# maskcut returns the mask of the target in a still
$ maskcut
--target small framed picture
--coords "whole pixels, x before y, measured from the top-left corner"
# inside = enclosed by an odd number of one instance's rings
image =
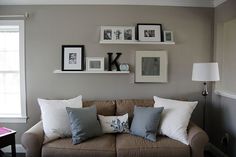
[[[173,36],[173,32],[171,31],[164,31],[164,42],[173,42],[174,41]]]
[[[131,27],[127,26],[101,26],[100,40],[102,41],[111,42],[117,42],[134,41],[135,39],[135,27],[129,26]]]
[[[62,45],[62,71],[83,71],[84,69],[84,45]]]
[[[124,39],[124,28],[122,27],[114,27],[113,30],[113,41],[123,41]]]
[[[165,51],[136,51],[135,78],[135,82],[167,82],[167,71],[168,67],[167,52]]]
[[[135,27],[124,27],[124,41],[134,41],[135,39]]]
[[[137,39],[140,41],[154,41],[161,42],[162,40],[162,25],[160,24],[137,24]]]
[[[104,57],[87,57],[86,60],[86,69],[89,71],[104,71]]]

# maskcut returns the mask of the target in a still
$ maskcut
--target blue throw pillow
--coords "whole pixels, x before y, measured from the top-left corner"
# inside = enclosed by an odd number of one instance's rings
[[[144,137],[144,138],[154,142],[156,141],[156,136],[160,118],[161,116],[161,114],[164,108],[162,107],[158,108],[148,107],[139,107],[135,106],[134,111],[134,117],[131,126],[131,134],[139,136]]]
[[[97,119],[97,115],[96,106],[91,106],[93,107],[81,108],[72,108],[66,107],[67,112],[69,117],[72,134],[72,143],[74,144],[78,144],[88,139],[93,137],[100,136],[102,133],[102,129]]]

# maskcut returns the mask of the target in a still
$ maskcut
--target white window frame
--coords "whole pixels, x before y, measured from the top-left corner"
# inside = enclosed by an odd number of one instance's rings
[[[24,20],[0,20],[0,25],[19,25],[19,50],[20,62],[19,60],[20,66],[20,89],[21,107],[21,115],[16,117],[17,116],[0,116],[0,122],[5,123],[26,123],[27,118],[26,109],[26,92],[25,67],[25,31]]]

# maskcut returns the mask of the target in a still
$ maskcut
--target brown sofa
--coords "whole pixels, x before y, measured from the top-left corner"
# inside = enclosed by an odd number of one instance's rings
[[[127,134],[105,134],[99,137],[93,138],[82,143],[74,146],[71,142],[71,138],[58,139],[43,145],[44,134],[43,131],[42,123],[41,121],[27,131],[22,135],[22,144],[26,150],[26,157],[95,157],[203,157],[204,147],[208,141],[208,137],[206,133],[200,128],[191,122],[188,127],[188,133],[189,145],[186,145],[165,136],[158,135],[157,142],[151,142],[140,137],[135,136]],[[135,105],[142,106],[153,106],[154,103],[153,100],[116,100],[114,101],[86,101],[82,104],[85,107],[93,105],[96,105],[98,114],[101,114],[106,116],[117,115],[122,115],[128,112],[130,120],[132,120],[133,114],[133,110]]]

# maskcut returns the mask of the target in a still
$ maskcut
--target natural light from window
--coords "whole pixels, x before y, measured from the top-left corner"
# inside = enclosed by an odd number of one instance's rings
[[[24,38],[21,38],[21,30],[20,25],[17,24],[7,25],[8,22],[5,23],[0,23],[0,117],[20,117],[25,116],[25,111],[23,111],[22,102],[22,95],[24,95],[24,90],[20,89],[25,85],[20,83],[24,82],[21,79],[21,52],[22,48],[20,44],[25,43],[21,41]]]

